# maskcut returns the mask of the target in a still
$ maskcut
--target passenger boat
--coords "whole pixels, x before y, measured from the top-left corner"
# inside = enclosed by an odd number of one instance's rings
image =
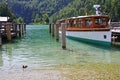
[[[58,24],[65,23],[66,23],[66,36],[70,38],[76,39],[82,41],[93,43],[99,44],[101,45],[105,44],[103,45],[109,45],[110,47],[111,43],[111,33],[110,28],[108,24],[108,22],[109,20],[107,15],[87,15],[85,16],[72,17],[70,18],[64,19],[57,21],[60,23]]]

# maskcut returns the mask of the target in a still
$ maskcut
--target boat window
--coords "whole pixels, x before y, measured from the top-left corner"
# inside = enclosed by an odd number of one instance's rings
[[[72,27],[72,20],[69,20],[68,23],[68,27]]]
[[[95,26],[104,27],[106,26],[106,18],[95,18]]]
[[[69,28],[70,26],[70,20],[68,20],[67,25]]]
[[[83,22],[80,18],[77,24],[78,24],[78,27],[82,27],[83,23]]]
[[[76,27],[76,20],[73,21],[74,27]]]
[[[87,18],[86,21],[86,27],[92,27],[92,19],[91,18]]]

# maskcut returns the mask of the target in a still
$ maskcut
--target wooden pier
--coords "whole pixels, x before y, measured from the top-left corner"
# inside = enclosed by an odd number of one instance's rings
[[[111,22],[111,26],[110,24],[111,28],[112,36],[112,40],[113,44],[118,43],[120,43],[120,22]]]
[[[24,23],[19,24],[7,22],[4,23],[3,21],[1,24],[0,22],[0,45],[2,45],[2,40],[5,40],[10,41],[14,38],[16,37],[20,37],[26,33],[26,24]]]

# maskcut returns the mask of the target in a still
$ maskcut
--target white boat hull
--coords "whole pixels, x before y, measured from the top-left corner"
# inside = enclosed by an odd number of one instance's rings
[[[109,44],[110,46],[111,42],[111,31],[85,31],[87,32],[83,31],[66,31],[66,36],[71,37],[73,37],[83,39],[87,39],[88,41],[92,41],[96,43],[98,42],[102,42],[100,44],[104,42],[105,43]]]

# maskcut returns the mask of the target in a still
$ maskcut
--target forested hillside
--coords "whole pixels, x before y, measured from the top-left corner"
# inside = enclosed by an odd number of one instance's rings
[[[100,4],[102,7],[102,12],[105,14],[109,15],[109,16],[112,20],[113,21],[120,21],[120,1],[118,0],[8,0],[7,2],[9,6],[13,11],[15,13],[17,17],[22,17],[26,23],[37,22],[41,21],[42,22],[49,22],[49,20],[48,19],[50,16],[50,22],[56,22],[56,20],[63,18],[77,16],[83,15],[87,12],[90,16],[90,14],[95,14],[95,9],[93,7],[94,4]],[[1,1],[6,1],[4,0],[0,0]],[[48,18],[46,18],[47,16]],[[40,18],[37,18],[38,17]]]
[[[103,14],[105,14],[109,15],[110,19],[112,19],[112,21],[120,21],[120,1],[118,0],[74,0],[74,1],[70,3],[64,8],[58,12],[56,12],[56,13],[52,15],[50,19],[52,19],[50,20],[55,22],[58,18],[59,19],[69,17],[84,15],[85,15],[86,11],[88,14],[88,15],[95,14],[95,9],[93,7],[94,4],[100,4],[102,6],[102,10]]]
[[[9,16],[10,17],[10,21],[14,20],[16,18],[13,12],[8,8],[7,4],[3,2],[4,3],[0,3],[0,16]]]
[[[41,20],[43,18],[41,17],[45,14],[49,14],[47,15],[50,16],[54,14],[56,12],[57,12],[63,8],[67,5],[69,4],[67,3],[69,3],[73,0],[9,0],[7,1],[9,6],[13,11],[16,15],[18,17],[22,16],[21,17],[25,19],[23,20],[27,23],[33,22],[36,16],[39,16]],[[0,1],[4,1],[6,0],[2,0]]]

